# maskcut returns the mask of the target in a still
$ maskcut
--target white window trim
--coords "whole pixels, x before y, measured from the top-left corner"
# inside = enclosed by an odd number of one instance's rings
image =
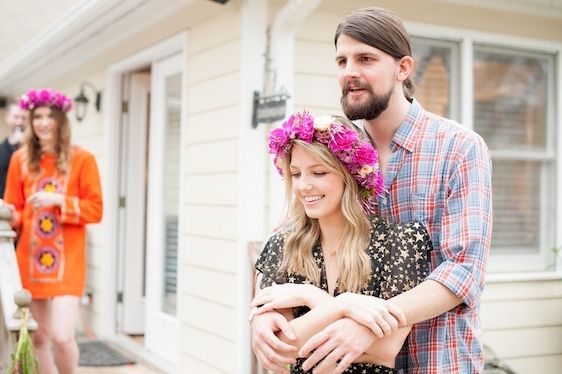
[[[473,63],[474,44],[486,44],[518,49],[525,51],[550,54],[554,54],[554,81],[550,82],[549,92],[554,92],[555,96],[549,104],[550,111],[547,115],[547,138],[552,140],[548,143],[546,152],[529,152],[530,159],[544,160],[555,158],[555,169],[554,186],[544,186],[544,188],[552,188],[552,201],[547,201],[548,191],[541,191],[541,207],[554,203],[556,205],[552,227],[541,226],[540,242],[541,250],[539,254],[527,255],[518,255],[494,254],[490,256],[488,271],[493,273],[510,272],[505,276],[520,279],[527,277],[523,274],[544,274],[551,276],[554,271],[546,269],[549,253],[544,243],[548,230],[553,237],[555,246],[562,246],[562,195],[558,186],[562,186],[562,133],[555,130],[562,127],[562,95],[559,91],[562,87],[562,43],[553,42],[535,38],[515,36],[506,34],[485,32],[468,29],[448,27],[411,22],[406,22],[406,27],[411,36],[425,38],[431,38],[458,42],[460,46],[460,85],[459,89],[461,97],[458,101],[460,106],[460,123],[473,130]],[[561,275],[562,269],[562,254],[558,255],[555,279]],[[509,152],[501,151],[494,151],[493,157],[510,158]],[[521,269],[526,269],[538,271],[531,273],[520,273]],[[543,222],[553,221],[548,217],[540,217]],[[541,208],[541,214],[545,214]]]

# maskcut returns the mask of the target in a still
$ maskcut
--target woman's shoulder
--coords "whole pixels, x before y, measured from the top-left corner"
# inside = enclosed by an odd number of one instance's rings
[[[22,159],[23,156],[24,158],[25,151],[25,147],[20,147],[12,154],[12,158],[10,159],[18,159],[18,160]]]
[[[289,229],[281,229],[275,231],[271,233],[267,241],[265,247],[269,246],[282,247],[290,231]]]
[[[71,163],[74,165],[85,165],[83,164],[89,165],[96,162],[94,155],[89,151],[81,147],[76,145],[72,145],[71,150]]]

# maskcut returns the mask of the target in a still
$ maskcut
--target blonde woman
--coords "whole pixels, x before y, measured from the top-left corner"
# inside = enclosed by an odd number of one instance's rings
[[[383,184],[374,148],[350,122],[343,118],[328,116],[316,118],[305,112],[293,115],[278,128],[271,131],[269,139],[270,153],[275,154],[275,165],[284,177],[288,201],[288,219],[286,224],[270,238],[256,263],[256,296],[252,303],[252,328],[254,352],[264,367],[278,373],[304,373],[312,369],[306,360],[308,339],[334,322],[352,319],[374,333],[379,339],[373,340],[370,349],[357,359],[341,350],[337,344],[309,356],[329,357],[339,365],[328,369],[336,373],[372,373],[394,373],[394,361],[410,329],[401,310],[386,300],[415,286],[423,280],[428,271],[428,252],[432,246],[426,230],[418,223],[400,225],[392,224],[373,214],[377,195],[382,192]],[[373,334],[364,334],[357,339],[370,338]]]

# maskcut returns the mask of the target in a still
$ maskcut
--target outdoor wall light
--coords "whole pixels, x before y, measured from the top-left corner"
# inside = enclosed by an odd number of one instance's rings
[[[85,118],[89,101],[90,101],[86,95],[85,92],[86,87],[90,88],[95,95],[95,107],[97,112],[99,112],[101,108],[101,91],[98,91],[94,85],[89,82],[85,81],[80,83],[80,91],[78,95],[74,98],[75,106],[75,113],[76,119],[80,122]]]

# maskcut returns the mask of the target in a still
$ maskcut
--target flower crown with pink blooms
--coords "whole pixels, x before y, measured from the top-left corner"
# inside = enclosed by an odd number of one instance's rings
[[[41,106],[45,106],[54,107],[65,113],[71,110],[73,103],[72,99],[61,93],[47,88],[43,88],[41,89],[31,89],[25,94],[21,96],[19,103],[20,108],[26,110],[31,110]]]
[[[331,116],[322,116],[315,118],[305,111],[301,113],[295,113],[282,123],[281,127],[272,129],[269,134],[269,153],[275,155],[274,163],[280,175],[283,176],[283,172],[280,166],[280,161],[290,153],[292,145],[291,141],[298,139],[310,143],[316,141],[326,146],[339,160],[356,180],[360,190],[360,202],[364,210],[368,214],[374,213],[376,195],[382,194],[384,187],[384,182],[379,168],[377,152],[369,141],[363,139],[357,131],[344,124],[336,118]]]

